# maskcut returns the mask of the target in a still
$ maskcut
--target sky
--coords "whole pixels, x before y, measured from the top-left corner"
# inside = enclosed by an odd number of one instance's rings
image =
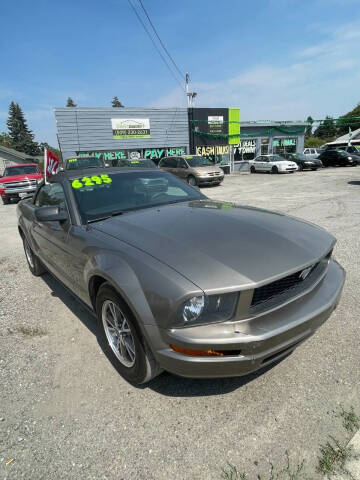
[[[360,102],[360,0],[259,0],[255,1],[233,0],[143,0],[144,5],[168,50],[183,73],[189,72],[192,90],[197,92],[195,107],[240,107],[242,120],[304,120],[308,115],[321,119],[327,114],[336,117],[350,110]],[[5,131],[10,101],[19,103],[37,142],[46,141],[56,147],[56,128],[53,107],[64,107],[69,96],[80,106],[109,106],[115,94],[125,106],[161,107],[186,106],[186,97],[180,85],[172,76],[148,37],[127,0],[63,0],[59,1],[19,0],[15,2],[3,2],[1,7],[0,52],[0,132]],[[139,0],[131,0],[141,16]]]

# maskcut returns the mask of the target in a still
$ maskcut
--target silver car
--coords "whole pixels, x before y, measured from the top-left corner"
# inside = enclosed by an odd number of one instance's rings
[[[89,307],[97,315],[99,335],[104,350],[123,377],[134,384],[147,382],[164,370],[187,377],[222,377],[243,375],[261,368],[287,355],[308,338],[327,320],[339,302],[345,276],[344,270],[331,256],[336,239],[324,230],[312,224],[271,211],[210,200],[197,190],[174,176],[159,169],[140,169],[123,167],[64,171],[50,178],[48,184],[40,184],[33,199],[20,202],[17,208],[19,232],[22,238],[29,268],[34,275],[40,275],[46,270],[52,273]],[[310,357],[302,360],[311,363]]]
[[[177,176],[193,186],[208,185],[220,185],[224,178],[224,171],[219,167],[215,165],[205,157],[193,155],[183,155],[185,156],[173,157],[164,157],[159,163],[160,168]]]

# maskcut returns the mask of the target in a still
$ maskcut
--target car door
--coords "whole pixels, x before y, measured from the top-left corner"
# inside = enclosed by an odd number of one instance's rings
[[[254,165],[257,171],[262,171],[264,164],[263,159],[264,157],[262,156],[260,156],[256,158],[254,162]]]
[[[62,281],[66,276],[64,257],[64,251],[67,243],[70,226],[70,219],[64,222],[54,221],[40,222],[34,216],[34,221],[32,225],[31,234],[37,248],[37,253],[41,259],[53,269],[55,274],[59,276]],[[35,208],[50,206],[57,206],[62,210],[68,211],[67,205],[63,188],[61,183],[44,184],[39,190],[36,196],[34,203]]]
[[[177,162],[177,168],[176,175],[180,178],[184,180],[187,178],[188,170],[188,166],[186,162],[182,157],[178,157]]]
[[[270,161],[269,157],[264,156],[263,158],[262,165],[262,170],[267,172],[267,171],[271,170],[272,166],[272,162]]]

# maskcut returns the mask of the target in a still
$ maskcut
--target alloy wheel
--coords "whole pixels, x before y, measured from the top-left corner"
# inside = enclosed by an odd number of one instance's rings
[[[125,366],[129,368],[134,366],[136,358],[135,343],[127,318],[116,303],[110,300],[106,300],[102,306],[102,320],[105,333],[110,346],[117,359]]]

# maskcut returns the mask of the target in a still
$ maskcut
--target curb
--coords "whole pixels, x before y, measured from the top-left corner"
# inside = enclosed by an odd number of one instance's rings
[[[360,480],[360,458],[354,459],[346,463],[346,467],[349,472],[352,476],[354,480]],[[350,441],[347,445],[353,447],[354,452],[360,455],[360,429]],[[350,476],[345,474],[343,475],[338,475],[335,477],[330,477],[339,480],[349,480]],[[323,477],[327,479],[329,477]]]

